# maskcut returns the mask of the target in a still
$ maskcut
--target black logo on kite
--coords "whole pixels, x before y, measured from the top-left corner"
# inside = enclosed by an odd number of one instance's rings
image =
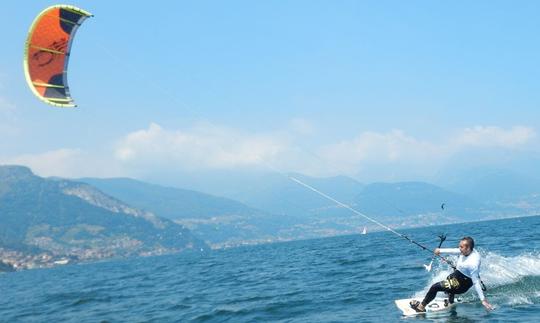
[[[33,60],[37,60],[39,68],[45,66],[51,63],[55,58],[58,54],[45,50],[40,50],[31,56]],[[60,52],[65,53],[68,45],[68,42],[66,38],[62,38],[59,40],[55,41],[48,46],[49,49]]]

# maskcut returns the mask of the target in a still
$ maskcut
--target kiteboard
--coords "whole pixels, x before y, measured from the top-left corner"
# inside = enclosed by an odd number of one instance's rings
[[[437,313],[441,312],[448,311],[455,306],[455,303],[452,304],[448,302],[448,299],[442,298],[436,298],[426,306],[426,312],[418,312],[414,310],[414,309],[410,307],[410,303],[412,300],[423,301],[420,299],[411,298],[405,299],[395,300],[395,305],[401,310],[405,316],[410,316],[422,314]]]

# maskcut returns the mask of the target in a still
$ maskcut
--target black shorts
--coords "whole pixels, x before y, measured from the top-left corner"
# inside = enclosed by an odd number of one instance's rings
[[[460,272],[460,271],[456,270],[451,274],[444,280],[438,283],[441,287],[442,290],[448,293],[455,294],[460,294],[464,293],[470,289],[474,285],[471,279]]]

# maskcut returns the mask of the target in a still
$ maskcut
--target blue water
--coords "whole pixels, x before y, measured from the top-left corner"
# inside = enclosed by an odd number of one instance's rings
[[[396,321],[477,322],[509,321],[540,322],[540,217],[514,219],[407,230],[402,232],[420,242],[435,248],[438,233],[448,233],[447,247],[455,246],[462,235],[473,235],[483,258],[482,277],[488,288],[487,297],[497,308],[492,312],[485,312],[473,290],[464,295],[464,302],[451,311],[436,317],[423,316],[404,318],[393,304],[394,300],[422,295],[432,283],[444,278],[450,271],[446,265],[435,263],[433,272],[427,273],[422,265],[429,262],[430,254],[389,232],[376,232],[368,234],[244,247],[234,249],[87,264],[0,274],[0,320],[7,322],[224,322],[280,321],[285,322],[392,322]]]

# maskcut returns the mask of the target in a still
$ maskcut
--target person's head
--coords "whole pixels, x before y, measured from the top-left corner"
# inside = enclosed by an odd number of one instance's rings
[[[467,256],[471,253],[474,248],[474,239],[468,236],[467,237],[463,237],[460,241],[459,246],[460,251],[463,255]]]

